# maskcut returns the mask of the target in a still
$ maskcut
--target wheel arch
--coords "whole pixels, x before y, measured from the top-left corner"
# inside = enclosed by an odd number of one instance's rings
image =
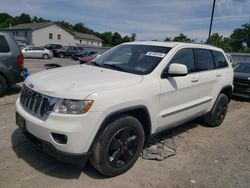
[[[131,116],[136,118],[141,124],[144,130],[145,136],[145,143],[150,139],[151,131],[151,120],[149,112],[146,106],[142,105],[137,105],[139,106],[135,106],[126,108],[119,110],[113,112],[107,116],[106,117],[101,124],[91,144],[88,152],[92,152],[95,145],[99,137],[103,131],[109,124],[118,119],[124,116]]]
[[[12,85],[10,84],[11,82],[7,75],[1,72],[0,71],[0,75],[6,80],[7,86],[8,86]]]
[[[219,94],[223,94],[222,93],[226,95],[228,99],[228,101],[230,101],[232,97],[233,89],[234,88],[230,85],[226,85],[228,86],[223,87],[220,92]]]

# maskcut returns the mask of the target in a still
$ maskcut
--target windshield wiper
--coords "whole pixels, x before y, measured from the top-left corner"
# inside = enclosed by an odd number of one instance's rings
[[[116,64],[104,64],[106,63],[102,64],[102,65],[107,67],[111,67],[111,68],[119,71],[128,72],[128,71]]]

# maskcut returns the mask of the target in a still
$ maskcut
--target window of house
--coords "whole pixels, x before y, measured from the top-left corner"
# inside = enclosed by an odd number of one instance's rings
[[[221,68],[228,67],[228,64],[224,56],[221,52],[216,51],[212,51],[214,57],[215,65],[216,68]]]
[[[7,42],[7,41],[4,36],[0,35],[0,53],[5,53],[10,51],[9,46]]]
[[[25,31],[25,37],[27,37],[27,31]]]
[[[170,62],[170,64],[172,63],[176,63],[186,65],[187,67],[188,72],[191,73],[189,72],[194,72],[195,70],[194,58],[193,51],[191,48],[185,48],[187,49],[182,49],[177,52]]]
[[[57,37],[58,40],[61,40],[61,34],[58,34]]]
[[[12,34],[15,36],[15,32],[13,30]]]
[[[212,54],[210,50],[202,49],[195,49],[196,59],[197,67],[198,71],[209,70],[213,69],[214,67],[214,63]]]
[[[18,31],[16,31],[16,36],[18,36]]]
[[[80,43],[82,43],[82,40],[80,40]]]
[[[53,34],[51,33],[49,33],[49,39],[53,39]]]

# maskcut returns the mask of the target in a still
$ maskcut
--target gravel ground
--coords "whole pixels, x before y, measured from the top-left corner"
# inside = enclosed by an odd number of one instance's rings
[[[220,127],[212,128],[205,127],[196,122],[190,122],[170,131],[174,136],[174,142],[177,147],[177,154],[162,161],[150,161],[139,158],[134,167],[126,173],[117,177],[111,178],[106,178],[101,175],[89,164],[82,170],[69,165],[58,162],[49,156],[37,150],[24,136],[15,124],[15,109],[14,104],[18,96],[20,89],[20,84],[11,88],[3,98],[0,98],[0,135],[1,139],[0,144],[0,188],[9,187],[34,187],[38,188],[47,187],[59,188],[78,187],[85,187],[89,188],[96,187],[108,188],[121,187],[171,187],[175,188],[198,187],[250,187],[250,147],[250,118],[249,114],[250,108],[250,102],[242,99],[235,99],[231,101],[226,119]],[[48,61],[42,60],[26,60],[26,64],[30,71],[32,73],[42,70],[45,63],[52,62],[58,63],[65,65],[78,64],[78,62],[67,59],[56,59],[56,58]]]

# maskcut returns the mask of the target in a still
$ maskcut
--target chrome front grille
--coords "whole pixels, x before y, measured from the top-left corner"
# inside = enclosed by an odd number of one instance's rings
[[[47,96],[39,93],[31,89],[24,85],[21,91],[20,100],[21,104],[26,111],[31,114],[42,120],[46,120],[48,116],[52,111],[54,106],[58,100],[57,98]]]

